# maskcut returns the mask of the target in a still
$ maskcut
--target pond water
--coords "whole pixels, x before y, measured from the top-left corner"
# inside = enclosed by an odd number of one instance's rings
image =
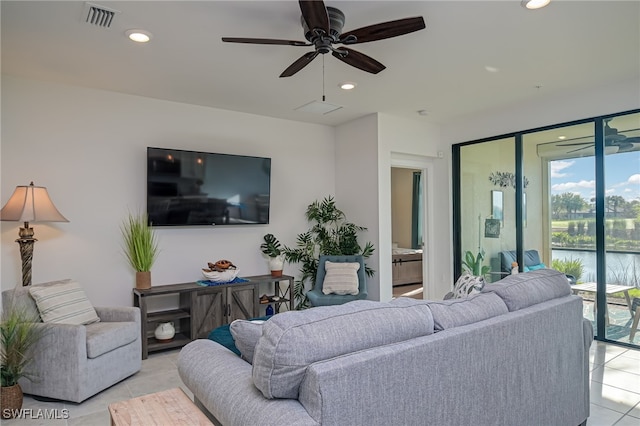
[[[629,253],[607,252],[606,258],[607,278],[607,282],[628,285],[634,285],[640,289],[640,253]],[[583,274],[579,281],[586,282],[591,281],[596,282],[596,251],[585,251],[558,249],[552,249],[552,260],[567,260],[572,259],[577,260],[581,260],[583,265]]]

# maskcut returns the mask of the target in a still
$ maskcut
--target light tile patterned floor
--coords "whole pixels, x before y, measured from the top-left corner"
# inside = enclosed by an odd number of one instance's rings
[[[640,351],[594,341],[590,349],[591,379],[590,383],[591,413],[587,426],[640,426]],[[32,425],[59,426],[71,425],[94,426],[106,426],[110,424],[108,405],[113,402],[124,400],[146,394],[181,386],[191,398],[192,394],[182,383],[177,373],[176,365],[178,350],[152,354],[142,364],[142,371],[80,404],[59,402],[55,403],[38,402],[26,395],[23,408],[31,408],[35,412],[39,409],[68,409],[69,419],[45,419],[35,420],[15,419],[2,421],[2,425],[13,426]]]

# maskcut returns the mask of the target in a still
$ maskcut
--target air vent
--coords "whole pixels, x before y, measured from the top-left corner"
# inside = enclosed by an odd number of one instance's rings
[[[86,23],[96,26],[106,28],[110,28],[113,22],[114,17],[119,11],[111,9],[101,6],[89,3],[85,3],[84,12],[83,16]]]

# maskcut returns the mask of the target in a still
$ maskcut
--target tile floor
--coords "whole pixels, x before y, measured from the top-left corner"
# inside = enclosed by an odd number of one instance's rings
[[[591,412],[587,426],[640,426],[640,351],[594,341],[590,349],[591,385]],[[177,372],[176,365],[179,349],[152,354],[142,364],[142,370],[133,376],[79,404],[58,402],[39,402],[26,395],[22,408],[41,409],[68,409],[69,418],[56,420],[45,419],[35,420],[15,419],[1,421],[3,425],[11,426],[34,425],[59,425],[106,426],[110,424],[108,409],[110,403],[180,386],[192,398],[192,393],[183,385]]]

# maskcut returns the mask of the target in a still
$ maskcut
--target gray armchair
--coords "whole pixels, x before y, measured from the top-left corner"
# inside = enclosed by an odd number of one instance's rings
[[[320,255],[315,284],[312,290],[307,292],[307,296],[312,306],[324,306],[341,304],[356,300],[366,299],[368,294],[367,289],[365,266],[363,256],[359,255]],[[322,290],[324,279],[326,274],[325,265],[325,261],[336,262],[357,262],[361,265],[357,272],[358,280],[358,295],[352,295],[324,294]]]
[[[78,403],[115,384],[140,370],[141,362],[140,311],[135,307],[95,307],[100,322],[84,325],[78,325],[47,323],[41,325],[45,330],[45,335],[36,345],[34,349],[35,359],[28,370],[37,376],[33,382],[22,378],[19,383],[24,393],[47,398],[70,401]],[[24,308],[39,317],[37,306],[29,293],[29,286],[2,291],[3,310],[13,306]],[[48,286],[61,282],[57,281],[37,285]]]

